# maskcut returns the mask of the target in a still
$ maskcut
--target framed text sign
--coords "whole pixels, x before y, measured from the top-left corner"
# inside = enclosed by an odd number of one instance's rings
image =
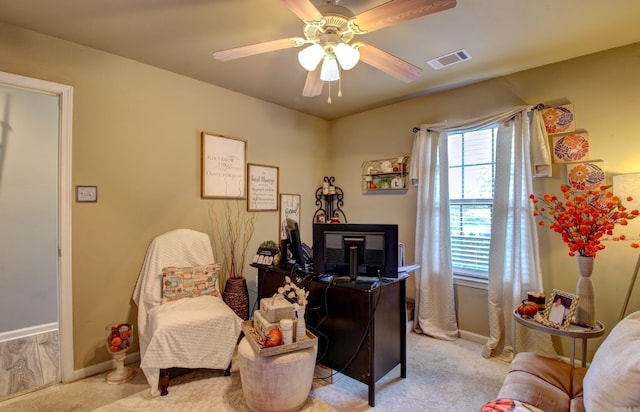
[[[280,239],[282,240],[288,238],[285,231],[286,219],[288,218],[292,219],[299,223],[300,221],[300,208],[301,196],[297,194],[280,194],[280,225],[279,229],[280,233]]]
[[[247,211],[274,211],[278,210],[278,179],[279,167],[254,164],[247,164],[247,172],[248,176],[247,183]]]
[[[206,198],[232,198],[243,199],[246,197],[245,192],[245,166],[246,144],[243,140],[214,135],[202,132],[202,176],[201,197]]]

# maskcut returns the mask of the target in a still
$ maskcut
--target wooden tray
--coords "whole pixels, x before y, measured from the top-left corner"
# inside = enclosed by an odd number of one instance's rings
[[[317,344],[318,338],[308,330],[306,330],[306,339],[288,344],[284,344],[277,346],[265,348],[259,343],[260,337],[258,333],[253,326],[253,321],[249,320],[250,321],[243,321],[241,326],[245,336],[256,353],[261,356],[267,357],[286,353],[310,347]]]

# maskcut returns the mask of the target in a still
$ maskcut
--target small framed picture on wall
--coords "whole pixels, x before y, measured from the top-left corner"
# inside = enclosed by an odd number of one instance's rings
[[[278,211],[278,187],[279,167],[248,163],[247,166],[247,211]]]
[[[288,238],[285,231],[286,219],[289,218],[299,223],[300,221],[300,210],[301,196],[298,194],[280,194],[280,220],[279,218],[280,226],[279,224],[280,239],[282,240]]]

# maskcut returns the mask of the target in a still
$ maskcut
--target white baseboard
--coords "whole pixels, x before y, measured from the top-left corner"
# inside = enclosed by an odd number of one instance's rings
[[[459,338],[483,345],[487,343],[489,337],[487,336],[480,335],[476,333],[463,330],[459,330]],[[413,330],[413,320],[407,322],[406,327],[407,325],[407,333],[411,333]]]
[[[73,377],[71,381],[75,381],[81,379],[104,372],[110,370],[114,368],[114,360],[110,360],[104,362],[86,367],[78,370],[74,370]],[[136,352],[127,355],[125,359],[125,364],[128,364],[140,361],[140,352]]]
[[[471,332],[463,330],[459,330],[459,334],[461,339],[463,339],[471,341],[482,345],[486,344],[489,338],[489,337],[481,335]]]
[[[2,342],[31,336],[50,332],[58,330],[58,322],[54,322],[52,323],[44,324],[0,333],[0,342]]]

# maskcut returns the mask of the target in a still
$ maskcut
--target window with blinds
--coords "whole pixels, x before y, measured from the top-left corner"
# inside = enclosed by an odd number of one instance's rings
[[[448,135],[450,228],[453,270],[456,276],[487,279],[494,190],[495,166],[495,138],[497,127],[482,130]]]

